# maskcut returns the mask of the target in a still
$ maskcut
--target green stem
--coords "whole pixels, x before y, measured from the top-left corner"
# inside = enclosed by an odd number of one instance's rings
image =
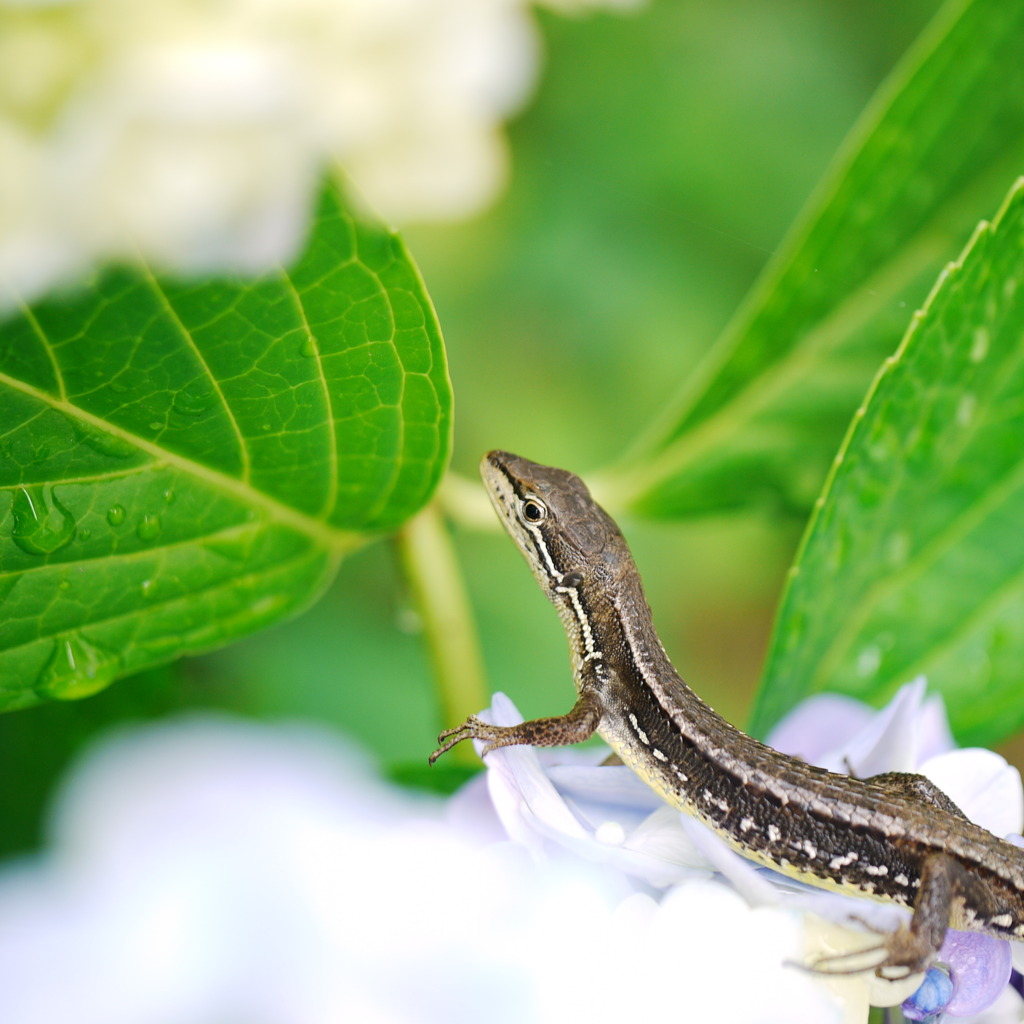
[[[477,712],[488,705],[489,699],[475,623],[464,586],[462,575],[448,529],[437,506],[431,504],[406,524],[398,536],[400,559],[422,622],[435,679],[442,719],[445,726],[460,724],[469,714]],[[467,743],[452,752],[464,761],[474,758],[472,750]]]

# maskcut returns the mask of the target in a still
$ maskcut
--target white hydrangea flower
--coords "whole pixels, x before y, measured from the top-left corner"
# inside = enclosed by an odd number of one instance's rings
[[[778,958],[802,955],[800,916],[781,907],[754,908],[703,869],[663,897],[619,871],[576,857],[532,857],[527,846],[490,833],[479,785],[450,803],[416,798],[379,783],[357,759],[323,734],[202,718],[146,728],[109,741],[76,769],[60,801],[46,857],[8,866],[0,878],[0,1019],[6,1024],[137,1024],[215,1024],[228,1020],[289,1024],[477,1022],[560,1024],[572,1020],[629,1020],[639,994],[652,1017],[732,1022],[761,1021],[839,1022],[841,1008],[812,978],[781,966]],[[736,971],[742,970],[747,996],[735,991]]]
[[[373,207],[391,223],[459,218],[485,207],[505,181],[507,157],[500,122],[525,100],[537,74],[538,46],[527,0],[236,0],[213,4],[190,0],[72,0],[40,4],[0,0],[0,282],[27,298],[105,259],[142,256],[159,266],[202,272],[214,268],[251,271],[287,260],[301,240],[315,188],[331,164],[339,165]]]

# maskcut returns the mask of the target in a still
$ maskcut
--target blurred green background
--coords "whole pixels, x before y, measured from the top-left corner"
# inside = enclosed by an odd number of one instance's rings
[[[503,200],[472,223],[416,228],[405,233],[437,308],[446,341],[456,401],[454,472],[474,481],[482,452],[498,446],[587,475],[617,459],[667,402],[727,321],[875,88],[939,6],[937,0],[774,0],[726,0],[709,5],[660,0],[627,15],[537,16],[546,61],[534,99],[508,127],[512,176]],[[391,542],[377,542],[352,557],[329,592],[304,616],[229,648],[121,683],[89,700],[0,716],[0,853],[17,853],[39,845],[48,796],[67,761],[94,736],[115,724],[206,706],[254,716],[316,718],[356,738],[391,770],[424,763],[441,723],[412,605]],[[705,698],[735,722],[745,720],[784,575],[803,523],[751,515],[671,525],[624,519],[663,639],[681,671]],[[495,527],[489,531],[456,525],[455,538],[477,620],[490,688],[507,691],[527,716],[562,713],[573,700],[565,643],[559,624],[513,546]]]

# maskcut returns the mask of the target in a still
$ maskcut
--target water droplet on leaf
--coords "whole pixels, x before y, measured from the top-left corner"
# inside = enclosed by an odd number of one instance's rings
[[[964,427],[969,426],[973,421],[977,403],[976,395],[969,392],[962,395],[958,404],[956,414],[957,423]]]
[[[78,440],[100,454],[115,458],[124,459],[136,454],[138,450],[134,444],[123,438],[100,428],[69,417],[72,427]]]
[[[104,688],[117,678],[119,667],[119,658],[111,652],[104,650],[75,632],[57,638],[53,653],[36,681],[35,690],[41,696],[57,699],[76,699],[89,696]]]
[[[856,670],[858,675],[864,678],[870,678],[876,674],[881,664],[882,652],[878,646],[872,645],[862,650],[857,658],[856,665]]]
[[[248,560],[252,553],[259,531],[251,528],[244,528],[211,537],[204,542],[206,547],[210,550],[230,561],[237,562],[244,562]]]
[[[413,608],[409,607],[404,607],[396,610],[394,619],[396,627],[399,631],[413,636],[422,634],[424,628],[422,618],[418,612]]]
[[[970,360],[975,363],[979,363],[988,355],[990,340],[989,330],[981,325],[974,330],[972,340],[972,345],[969,355]]]
[[[155,581],[152,579],[147,579],[141,582],[141,593],[144,598],[148,598],[152,597],[155,589]]]
[[[200,416],[219,403],[219,397],[215,390],[204,391],[185,389],[176,394],[173,401],[173,408],[176,413],[194,417]]]
[[[155,431],[161,431],[164,425],[158,421],[151,421],[148,425],[150,430]]]
[[[159,536],[162,526],[158,515],[147,514],[142,517],[136,529],[136,533],[139,538],[144,541],[153,541]]]
[[[302,356],[308,357],[312,357],[316,355],[318,350],[316,336],[309,335],[300,347],[300,352]]]
[[[49,487],[49,503],[42,486],[35,485],[28,487],[19,487],[15,493],[12,507],[14,519],[12,539],[26,553],[38,555],[49,555],[66,546],[75,537],[76,523],[70,512],[58,499],[53,487]]]
[[[109,524],[114,527],[119,526],[125,521],[126,513],[124,507],[118,504],[114,504],[108,511],[106,517]]]
[[[287,600],[282,594],[268,594],[259,598],[251,604],[249,609],[254,619],[259,619],[265,616],[273,616],[277,614],[279,610],[286,605]]]
[[[910,550],[910,540],[908,534],[903,531],[897,531],[892,534],[889,539],[887,544],[889,561],[892,566],[897,567],[902,566],[907,560]]]

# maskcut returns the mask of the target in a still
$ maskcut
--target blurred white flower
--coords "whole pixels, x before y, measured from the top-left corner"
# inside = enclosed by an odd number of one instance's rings
[[[477,1019],[474,1005],[487,994],[502,993],[509,1010],[495,1019],[530,1020],[532,1010],[523,967],[526,932],[570,909],[572,897],[534,877],[537,871],[513,851],[487,856],[439,821],[438,807],[388,789],[336,741],[310,730],[265,728],[227,721],[199,720],[146,729],[106,744],[73,777],[56,814],[52,850],[45,860],[8,869],[0,887],[0,1019],[6,1024],[133,1024],[155,1020],[163,1024],[385,1022]],[[526,918],[521,892],[535,893],[528,905],[538,921]],[[585,904],[573,910],[585,916],[598,909]]]
[[[78,767],[59,801],[48,855],[8,867],[0,879],[0,1020],[7,1024],[139,1024],[220,1024],[228,1020],[274,1024],[473,1022],[619,1021],[630,1018],[640,991],[647,1012],[656,1017],[733,1022],[839,1021],[837,1005],[815,980],[781,965],[782,958],[802,956],[800,916],[780,908],[750,908],[739,895],[701,870],[664,896],[586,859],[533,858],[525,845],[487,835],[486,789],[473,787],[450,803],[416,798],[383,785],[338,742],[311,730],[276,728],[219,720],[194,720],[143,729],[109,741]]]
[[[537,40],[527,0],[227,0],[216,5],[195,0],[69,0],[47,3],[0,0],[0,281],[27,298],[105,259],[142,256],[159,266],[195,271],[260,269],[288,259],[300,242],[316,186],[331,164],[339,164],[373,208],[392,223],[457,218],[476,212],[492,199],[506,178],[506,152],[500,121],[525,101],[537,73]]]

